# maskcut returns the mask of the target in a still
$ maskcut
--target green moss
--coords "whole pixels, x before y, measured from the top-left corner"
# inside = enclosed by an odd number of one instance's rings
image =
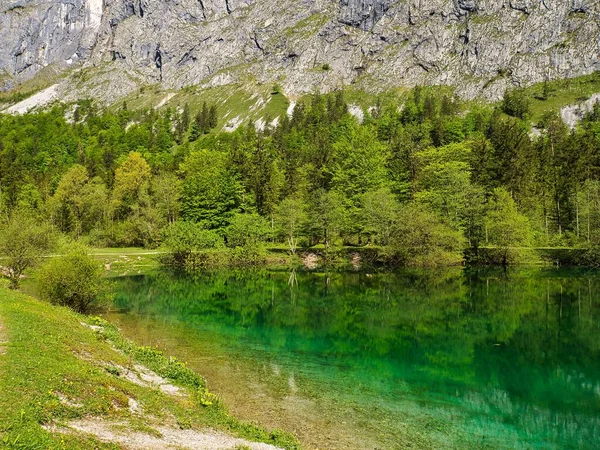
[[[469,23],[477,25],[480,25],[494,22],[498,20],[500,15],[496,14],[489,14],[485,15],[479,14],[473,14],[469,16]]]

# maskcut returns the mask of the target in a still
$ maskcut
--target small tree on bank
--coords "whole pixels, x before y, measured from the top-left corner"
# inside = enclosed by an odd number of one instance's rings
[[[46,224],[36,222],[33,218],[26,214],[15,212],[6,223],[0,226],[0,255],[4,257],[2,263],[4,275],[10,280],[10,285],[11,289],[18,289],[22,278],[25,271],[38,263],[41,256],[53,248],[55,239],[53,230]]]
[[[500,249],[501,265],[507,266],[516,256],[518,247],[529,245],[531,231],[529,221],[524,215],[519,212],[515,203],[509,192],[503,188],[499,188],[494,191],[494,197],[490,205],[490,209],[486,216],[487,242],[492,245]]]
[[[460,264],[462,260],[462,252],[465,246],[465,239],[461,232],[452,228],[440,220],[438,216],[423,205],[416,203],[410,203],[402,206],[391,234],[389,243],[384,249],[389,259],[398,264],[407,266],[422,267],[429,267]]]
[[[304,203],[300,200],[292,198],[287,198],[281,202],[276,211],[275,215],[275,219],[281,236],[285,238],[288,244],[291,254],[294,255],[298,246],[298,234],[300,233],[303,223],[307,220]]]

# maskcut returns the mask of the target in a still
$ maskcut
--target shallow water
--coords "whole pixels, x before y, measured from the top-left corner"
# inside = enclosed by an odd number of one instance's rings
[[[184,360],[208,379],[209,389],[221,395],[235,416],[295,433],[307,448],[332,449],[468,448],[592,449],[600,446],[600,272],[563,269],[522,269],[508,273],[459,271],[367,274],[257,272],[204,274],[193,278],[161,274],[114,279],[117,311],[106,315],[140,345],[155,345]]]

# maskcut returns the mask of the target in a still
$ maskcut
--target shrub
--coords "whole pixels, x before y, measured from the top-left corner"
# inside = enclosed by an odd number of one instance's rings
[[[530,113],[530,100],[526,92],[522,89],[517,89],[513,90],[507,90],[504,94],[502,104],[502,110],[508,115],[522,119],[526,119]]]
[[[53,258],[40,268],[38,275],[40,294],[52,303],[69,307],[77,312],[86,313],[94,301],[108,297],[108,286],[103,277],[104,272],[101,263],[88,255],[83,248],[73,248],[69,253],[61,257]]]
[[[229,226],[226,231],[227,242],[227,246],[232,248],[239,247],[255,247],[266,241],[272,234],[269,223],[264,218],[257,214],[236,214],[232,219]]]
[[[179,221],[172,224],[165,229],[163,243],[169,252],[163,260],[166,265],[173,266],[179,268],[194,269],[204,267],[206,261],[216,250],[224,248],[223,238],[216,231],[204,229],[202,225],[191,222]]]
[[[163,242],[166,247],[173,252],[186,252],[193,251],[216,248],[221,248],[224,246],[222,237],[216,232],[212,230],[206,230],[200,225],[195,223],[183,221],[179,221],[172,224],[165,229]]]
[[[461,232],[454,229],[445,224],[432,212],[423,205],[416,203],[410,203],[402,207],[392,231],[388,245],[384,248],[384,252],[390,261],[406,266],[423,267],[428,267],[460,264],[462,260],[462,252],[465,246],[465,240]]]

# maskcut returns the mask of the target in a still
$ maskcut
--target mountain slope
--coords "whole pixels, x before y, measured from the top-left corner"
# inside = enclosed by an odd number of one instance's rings
[[[290,0],[275,2],[268,0],[62,0],[55,2],[36,0],[0,0],[0,7],[0,52],[0,85],[3,90],[15,89],[22,83],[48,72],[49,68],[62,79],[56,97],[66,99],[93,97],[110,104],[138,90],[141,86],[156,85],[165,90],[178,90],[191,85],[218,86],[236,83],[249,85],[279,83],[287,94],[298,95],[318,89],[324,91],[350,85],[368,92],[418,84],[453,84],[461,96],[498,98],[508,86],[523,86],[546,79],[569,78],[600,70],[600,35],[598,29],[600,6],[592,0]]]

